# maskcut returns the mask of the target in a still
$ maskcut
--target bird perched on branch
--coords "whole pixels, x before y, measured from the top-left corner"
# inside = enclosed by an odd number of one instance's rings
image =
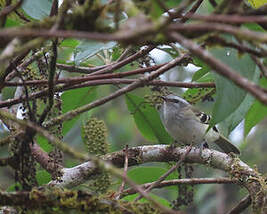
[[[159,106],[158,111],[159,109],[161,119],[167,131],[175,140],[184,144],[199,146],[201,146],[205,143],[214,143],[220,147],[226,154],[232,152],[236,154],[240,154],[239,149],[228,140],[224,136],[220,135],[216,127],[212,128],[207,132],[209,125],[210,116],[207,115],[197,110],[192,106],[185,100],[173,94],[170,94],[166,96],[161,96],[163,103]]]

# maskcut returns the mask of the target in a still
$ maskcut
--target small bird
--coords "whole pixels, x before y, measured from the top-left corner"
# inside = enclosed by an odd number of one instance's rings
[[[220,135],[216,127],[211,128],[207,133],[209,125],[210,116],[197,110],[185,100],[178,96],[171,94],[166,96],[161,96],[163,103],[158,108],[160,115],[160,117],[167,131],[175,140],[184,144],[190,145],[201,146],[207,143],[214,143],[220,147],[226,154],[232,152],[236,154],[240,154],[239,149],[228,140],[224,136]]]

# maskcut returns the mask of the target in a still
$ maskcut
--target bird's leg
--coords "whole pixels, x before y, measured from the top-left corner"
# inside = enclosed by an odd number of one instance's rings
[[[209,148],[209,147],[206,141],[204,141],[200,144],[197,144],[196,147],[199,148],[199,155],[201,158],[202,154],[203,149],[205,149]]]

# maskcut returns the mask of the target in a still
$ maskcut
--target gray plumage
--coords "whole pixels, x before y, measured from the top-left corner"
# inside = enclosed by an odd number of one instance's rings
[[[187,144],[200,145],[206,142],[209,143],[215,143],[226,153],[233,152],[237,154],[241,154],[238,148],[234,146],[231,142],[224,137],[220,135],[216,128],[211,129],[206,133],[208,126],[208,121],[210,117],[202,113],[197,110],[186,101],[179,97],[171,94],[167,96],[161,98],[164,100],[162,104],[159,109],[161,119],[167,131],[174,139],[183,144]]]

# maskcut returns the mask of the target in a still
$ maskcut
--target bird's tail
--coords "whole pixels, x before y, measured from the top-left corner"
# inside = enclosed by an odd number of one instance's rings
[[[215,142],[225,153],[229,153],[232,152],[236,154],[240,154],[240,150],[227,139],[225,137],[221,136],[220,136],[218,140],[215,141]]]

